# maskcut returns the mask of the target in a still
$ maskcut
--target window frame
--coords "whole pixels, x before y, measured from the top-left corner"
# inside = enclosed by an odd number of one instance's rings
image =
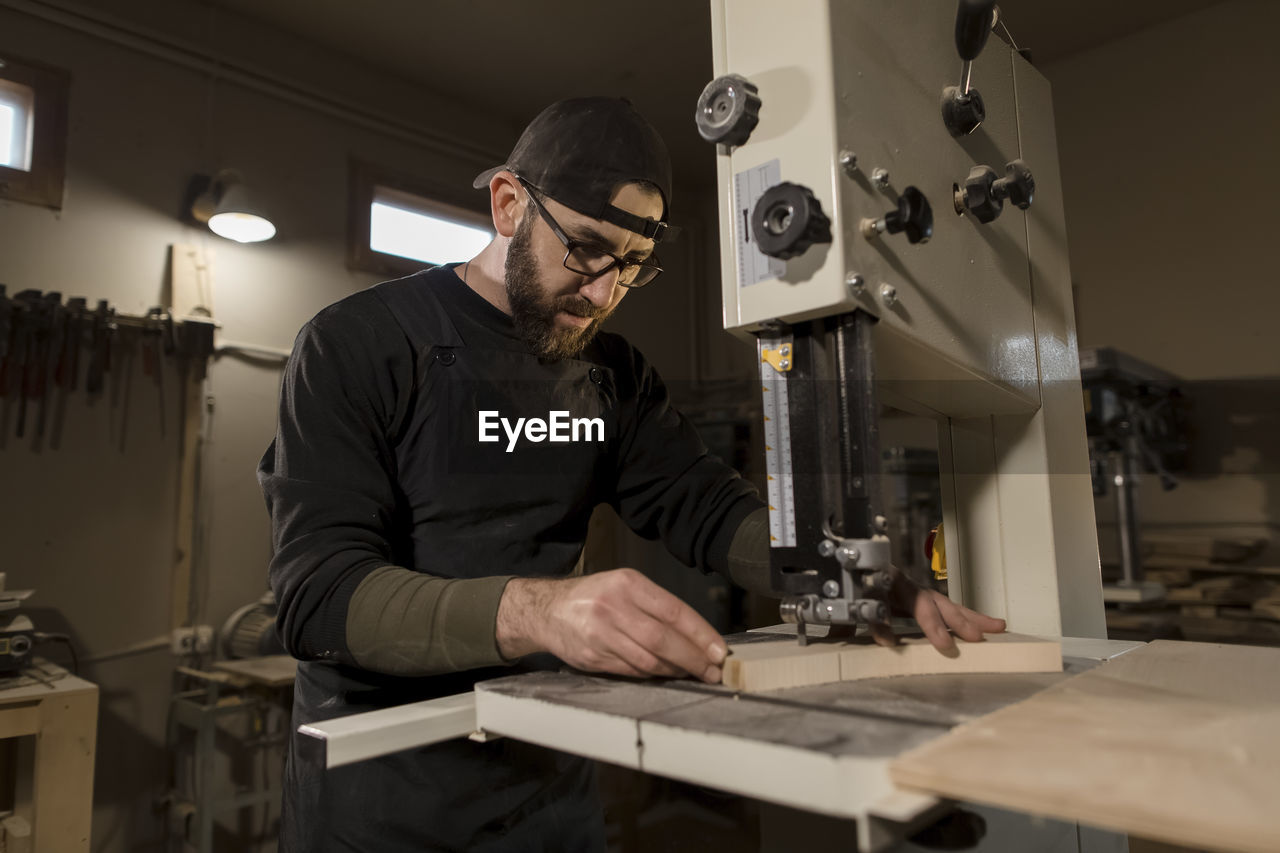
[[[31,167],[30,171],[0,166],[0,199],[61,210],[65,185],[70,74],[64,70],[0,51],[0,79],[28,87],[34,92],[34,111],[29,120],[34,123],[31,146]]]
[[[455,212],[469,213],[478,217],[477,224],[486,223],[492,228],[487,193],[471,189],[469,183],[450,186],[401,171],[379,166],[352,158],[349,165],[349,191],[347,249],[347,269],[391,276],[408,275],[428,267],[428,262],[376,251],[370,245],[371,209],[380,188],[387,190],[389,195],[411,196],[418,200],[412,207],[430,213],[433,208],[445,217]]]

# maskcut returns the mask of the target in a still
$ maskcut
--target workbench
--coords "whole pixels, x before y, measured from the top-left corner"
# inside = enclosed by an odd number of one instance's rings
[[[26,683],[0,690],[0,739],[16,739],[16,747],[4,751],[14,762],[4,772],[12,782],[14,799],[13,814],[2,822],[6,850],[64,853],[89,850],[97,728],[98,686],[38,658],[23,671]]]

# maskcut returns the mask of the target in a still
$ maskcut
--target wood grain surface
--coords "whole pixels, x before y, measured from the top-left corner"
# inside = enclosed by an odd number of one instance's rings
[[[740,644],[730,643],[731,654],[723,669],[723,684],[735,689],[753,692],[878,677],[935,674],[1026,672],[1058,672],[1062,667],[1060,642],[1022,635],[1006,633],[988,636],[984,642],[972,643],[957,639],[956,654],[947,656],[939,652],[924,638],[906,638],[898,647],[886,648],[868,641],[848,642],[814,642],[802,647],[791,637],[782,636],[776,641]]]
[[[1280,649],[1166,641],[1156,641],[1052,687],[1027,700],[992,713],[900,757],[891,767],[891,777],[901,787],[1099,826],[1139,836],[1215,850],[1278,851],[1280,841]]]

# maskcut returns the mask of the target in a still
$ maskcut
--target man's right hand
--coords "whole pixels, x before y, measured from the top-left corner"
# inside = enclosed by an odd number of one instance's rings
[[[641,677],[690,675],[709,683],[719,683],[727,648],[722,638],[695,610],[635,570],[626,568],[566,579],[513,579],[506,585],[497,613],[496,637],[500,653],[510,659],[536,652],[549,652],[577,669]]]

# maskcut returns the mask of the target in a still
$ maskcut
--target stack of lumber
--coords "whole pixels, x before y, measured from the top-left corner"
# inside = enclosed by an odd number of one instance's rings
[[[1154,568],[1196,566],[1209,563],[1237,564],[1259,553],[1266,543],[1264,539],[1250,538],[1197,536],[1185,534],[1167,534],[1145,533],[1141,539],[1145,565]]]
[[[1163,584],[1168,592],[1163,601],[1141,606],[1108,610],[1108,625],[1113,636],[1140,640],[1144,634],[1207,642],[1231,642],[1280,646],[1280,566],[1251,565],[1248,561],[1262,550],[1265,540],[1165,534],[1143,537],[1143,578]]]

